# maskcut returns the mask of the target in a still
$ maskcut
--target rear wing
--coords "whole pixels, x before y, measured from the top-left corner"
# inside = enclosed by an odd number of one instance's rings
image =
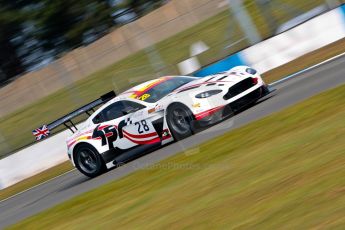
[[[73,133],[78,129],[72,121],[72,119],[85,113],[89,116],[94,112],[94,108],[102,104],[104,104],[116,96],[115,92],[114,91],[110,91],[99,98],[83,106],[52,122],[47,125],[44,125],[32,131],[32,132],[36,139],[38,141],[50,135],[50,131],[63,124],[66,128],[67,128]]]

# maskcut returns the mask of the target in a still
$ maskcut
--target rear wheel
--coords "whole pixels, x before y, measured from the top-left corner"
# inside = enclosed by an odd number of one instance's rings
[[[185,106],[181,104],[174,104],[170,106],[169,107],[167,113],[167,121],[169,128],[170,129],[175,140],[180,140],[192,135],[193,134],[192,130],[192,126],[191,124],[193,120],[193,117],[191,111]]]
[[[74,160],[76,167],[80,172],[89,177],[95,177],[101,174],[105,171],[105,165],[103,160],[98,152],[95,148],[90,145],[85,144],[81,144],[83,145],[78,146],[75,152],[74,159]]]

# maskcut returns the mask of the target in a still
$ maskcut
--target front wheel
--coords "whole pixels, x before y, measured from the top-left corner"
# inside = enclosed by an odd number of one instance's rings
[[[180,140],[190,136],[193,134],[192,129],[192,125],[191,125],[193,118],[191,111],[185,106],[181,104],[174,104],[170,106],[169,106],[166,117],[169,128],[170,129],[175,140]]]
[[[75,152],[75,156],[74,160],[76,167],[80,172],[89,177],[95,177],[101,174],[105,171],[105,165],[100,155],[96,149],[90,145],[83,144],[83,145],[78,146]]]

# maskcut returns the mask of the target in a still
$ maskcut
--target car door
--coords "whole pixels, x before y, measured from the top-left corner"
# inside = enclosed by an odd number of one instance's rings
[[[95,120],[99,119],[98,124],[94,130],[94,137],[102,139],[102,145],[107,144],[109,149],[116,148],[123,150],[129,149],[139,145],[155,143],[161,141],[151,122],[147,118],[147,111],[145,105],[140,104],[129,100],[123,100],[115,102],[104,109],[99,115],[95,116]]]

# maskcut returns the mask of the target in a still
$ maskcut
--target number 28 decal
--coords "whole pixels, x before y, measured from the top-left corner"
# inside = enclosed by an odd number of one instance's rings
[[[146,120],[141,120],[140,122],[136,122],[134,123],[137,127],[139,135],[140,134],[144,133],[145,130],[146,132],[149,131],[149,126],[147,124]]]
[[[149,94],[144,94],[137,99],[144,101],[152,95]]]

